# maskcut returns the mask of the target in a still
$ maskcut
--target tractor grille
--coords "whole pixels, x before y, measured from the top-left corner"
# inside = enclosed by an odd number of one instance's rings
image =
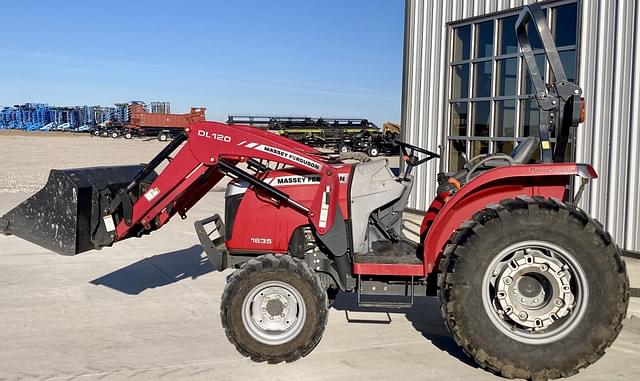
[[[227,240],[230,240],[232,237],[233,228],[236,215],[241,201],[245,193],[235,194],[236,195],[227,196],[225,200],[225,235]]]

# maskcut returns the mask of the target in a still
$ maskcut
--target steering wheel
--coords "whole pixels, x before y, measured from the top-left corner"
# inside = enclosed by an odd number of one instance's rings
[[[393,144],[400,146],[402,153],[402,158],[408,166],[405,171],[404,178],[406,180],[410,174],[413,167],[420,165],[432,159],[436,158],[440,158],[440,155],[431,151],[424,149],[420,147],[414,146],[405,142],[397,140],[393,140]],[[415,151],[423,154],[427,156],[420,159],[415,155]]]
[[[440,155],[434,152],[424,149],[420,147],[414,146],[405,142],[397,140],[393,140],[394,145],[400,146],[403,155],[403,159],[408,165],[415,166],[422,164],[432,159],[436,158],[440,158]],[[419,160],[413,152],[418,152],[427,156]]]

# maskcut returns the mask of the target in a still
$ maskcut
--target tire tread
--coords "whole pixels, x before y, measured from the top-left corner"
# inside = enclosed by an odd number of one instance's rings
[[[446,245],[439,264],[438,293],[441,305],[441,312],[447,328],[452,334],[455,342],[480,366],[496,374],[509,378],[521,378],[535,380],[544,380],[574,375],[581,369],[595,362],[604,355],[605,351],[613,342],[621,331],[629,299],[628,278],[620,250],[615,244],[600,222],[591,218],[582,210],[575,206],[556,199],[546,199],[542,197],[519,197],[514,199],[506,199],[497,204],[491,205],[475,213],[472,218],[455,231]],[[616,303],[617,311],[616,318],[609,322],[609,335],[588,358],[580,359],[575,366],[568,369],[558,369],[548,368],[535,372],[528,370],[489,355],[475,344],[472,337],[467,337],[460,329],[452,312],[458,303],[452,291],[455,284],[460,281],[456,275],[456,263],[464,250],[464,255],[474,255],[472,251],[463,249],[465,242],[473,235],[480,235],[487,224],[494,219],[504,219],[507,214],[553,213],[567,222],[580,224],[585,232],[590,232],[596,236],[616,267],[615,272],[619,278],[618,283],[623,289],[617,293],[622,297]]]
[[[239,353],[255,362],[267,362],[273,364],[283,362],[293,362],[310,353],[320,341],[328,320],[328,309],[326,299],[326,293],[316,273],[303,261],[286,254],[265,254],[245,262],[241,268],[233,272],[228,278],[221,300],[220,318],[227,338],[234,346]],[[299,274],[304,280],[310,284],[313,291],[315,300],[324,301],[324,308],[320,308],[319,323],[310,341],[287,354],[279,356],[271,354],[251,352],[237,341],[232,328],[227,319],[231,305],[230,301],[234,296],[235,291],[241,283],[254,274],[269,269],[281,269]]]

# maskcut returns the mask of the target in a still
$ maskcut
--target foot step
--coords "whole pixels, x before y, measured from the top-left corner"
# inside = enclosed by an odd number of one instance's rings
[[[363,280],[360,274],[358,275],[357,302],[359,307],[368,308],[376,308],[403,309],[412,307],[414,299],[415,290],[414,277],[410,276],[410,281],[393,284],[388,284],[383,282]]]
[[[345,310],[345,316],[348,323],[365,324],[390,324],[392,321],[390,314],[387,312],[380,313],[357,311],[353,311]],[[382,314],[382,318],[375,318],[380,316]]]

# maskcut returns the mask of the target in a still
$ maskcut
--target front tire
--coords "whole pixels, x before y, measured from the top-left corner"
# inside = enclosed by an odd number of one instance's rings
[[[289,255],[266,254],[248,261],[230,276],[221,300],[221,321],[228,339],[242,355],[249,357],[254,361],[274,363],[295,361],[311,352],[320,341],[328,319],[327,294],[318,276],[306,263]]]
[[[508,378],[544,379],[570,376],[599,359],[619,334],[628,304],[628,279],[619,249],[599,223],[577,208],[558,201],[535,197],[503,200],[500,204],[481,210],[452,235],[440,264],[439,293],[444,319],[456,342],[482,367]]]

